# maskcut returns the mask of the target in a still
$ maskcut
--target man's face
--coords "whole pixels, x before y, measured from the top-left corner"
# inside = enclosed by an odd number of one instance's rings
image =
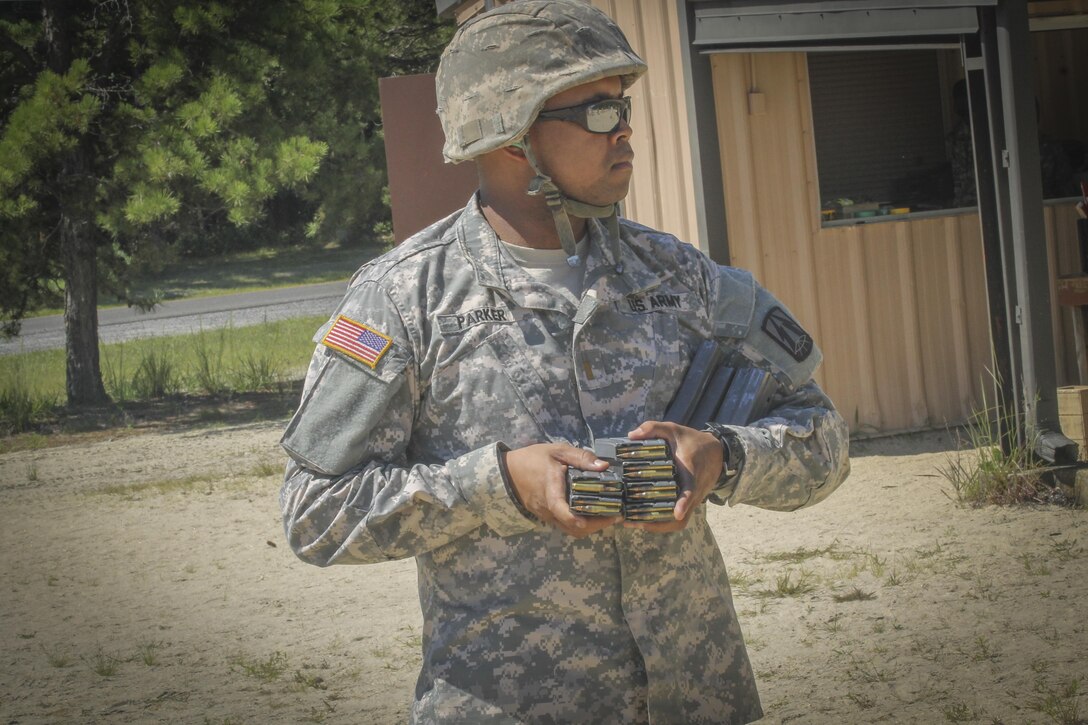
[[[633,167],[631,162],[634,154],[629,142],[632,130],[625,120],[611,133],[591,133],[573,121],[538,119],[531,128],[528,135],[531,147],[541,167],[567,196],[589,204],[605,206],[619,201],[627,195]],[[622,86],[618,75],[574,87],[550,98],[543,107],[544,111],[566,108],[594,101],[622,98]]]

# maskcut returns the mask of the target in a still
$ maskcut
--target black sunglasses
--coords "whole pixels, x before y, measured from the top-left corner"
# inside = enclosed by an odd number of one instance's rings
[[[617,130],[622,122],[628,122],[631,114],[631,98],[626,96],[620,99],[611,99],[592,101],[582,104],[554,110],[543,111],[538,114],[538,119],[553,120],[563,120],[576,123],[589,132],[599,134],[610,134]]]

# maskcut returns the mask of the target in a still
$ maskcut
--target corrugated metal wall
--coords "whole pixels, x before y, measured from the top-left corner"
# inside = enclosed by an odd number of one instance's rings
[[[625,216],[643,224],[672,233],[682,240],[698,244],[688,127],[681,58],[680,35],[676,3],[665,0],[592,0],[593,4],[614,19],[621,27],[634,48],[649,64],[648,74],[629,91],[634,103],[632,125],[635,132],[631,140],[636,154],[635,169],[631,191],[626,201]]]
[[[749,269],[790,307],[819,343],[826,357],[819,379],[856,432],[896,431],[940,426],[963,421],[983,405],[983,395],[991,398],[989,325],[979,220],[975,212],[895,222],[824,228],[820,224],[807,66],[804,53],[714,54],[712,61],[729,234],[734,264]],[[1076,258],[1071,205],[1049,206],[1045,216],[1052,269],[1065,273]],[[762,113],[749,113],[749,92],[760,92]],[[1068,327],[1054,308],[1057,334]],[[1059,368],[1059,379],[1068,381],[1067,362]],[[1058,351],[1064,350],[1062,334],[1057,335]]]

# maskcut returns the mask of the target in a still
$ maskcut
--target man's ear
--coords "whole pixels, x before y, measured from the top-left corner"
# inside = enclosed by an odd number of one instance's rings
[[[522,141],[518,141],[513,143],[500,149],[504,154],[511,158],[517,159],[523,161],[527,160],[526,159],[525,149]]]

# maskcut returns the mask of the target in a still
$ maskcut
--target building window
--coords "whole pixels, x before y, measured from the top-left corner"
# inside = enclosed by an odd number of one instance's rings
[[[821,204],[825,221],[945,209],[957,206],[955,176],[952,163],[958,119],[952,111],[951,84],[943,80],[959,70],[951,67],[949,56],[959,65],[955,52],[930,49],[809,52],[808,65]]]
[[[900,213],[930,212],[975,206],[977,202],[970,130],[959,52],[947,49],[890,49],[808,53],[808,67],[821,205],[824,222]],[[1050,200],[1079,196],[1079,183],[1088,179],[1088,94],[1077,90],[1088,87],[1088,64],[1081,62],[1088,44],[1088,27],[1032,32],[1033,55],[1043,197]]]
[[[1084,90],[1088,85],[1088,27],[1031,32],[1040,142],[1043,191],[1044,198],[1060,198],[1079,196],[1079,182],[1088,180],[1088,94]]]

